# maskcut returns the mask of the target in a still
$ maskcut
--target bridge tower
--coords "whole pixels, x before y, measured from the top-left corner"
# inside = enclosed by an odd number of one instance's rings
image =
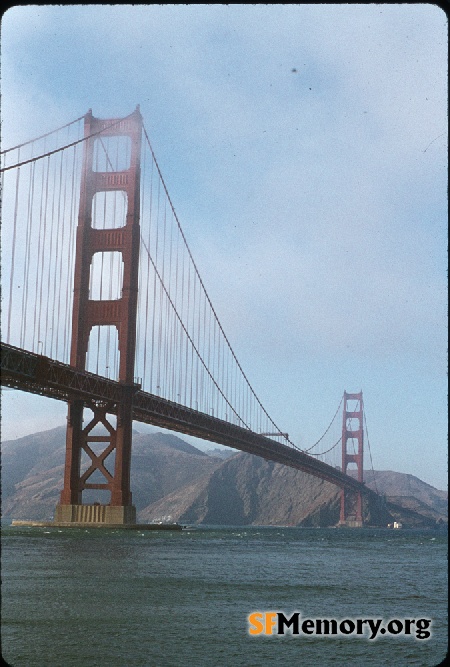
[[[357,478],[359,482],[363,483],[363,397],[362,392],[358,393],[344,393],[342,436],[342,472],[347,474],[347,468],[350,463],[356,464],[357,470]],[[362,495],[361,491],[353,491],[343,488],[341,493],[340,519],[339,524],[354,527],[361,527],[363,524],[363,510]],[[351,424],[351,420],[357,420],[356,428]],[[349,444],[350,439],[353,444],[351,453],[349,450]]]
[[[118,381],[123,384],[125,399],[119,404],[103,401],[70,400],[68,408],[64,485],[55,514],[55,522],[81,522],[131,524],[137,522],[130,489],[130,475],[132,432],[132,408],[133,394],[139,387],[134,382],[140,229],[139,221],[140,189],[140,163],[142,120],[138,106],[133,114],[122,119],[96,119],[90,109],[85,117],[84,132],[85,136],[76,245],[70,365],[82,371],[86,370],[86,358],[91,331],[94,326],[115,326],[118,334],[119,362]],[[122,261],[123,274],[120,298],[112,300],[90,298],[90,282],[94,254],[120,252]],[[98,228],[93,225],[93,201],[96,193],[123,191],[126,202],[125,225],[115,228]],[[82,491],[94,489],[110,492],[110,502],[106,504],[82,504]],[[107,151],[108,142],[115,146],[126,147],[125,157],[118,160],[119,170],[114,170]],[[90,408],[94,417],[84,426],[83,421],[84,408]],[[81,458],[83,451],[88,457],[88,469],[81,475]],[[99,166],[94,150],[99,147],[104,159]],[[110,413],[116,414],[116,424],[111,424]],[[112,454],[113,470],[106,459]],[[101,425],[102,436],[93,429]],[[94,484],[90,479],[94,473],[97,480]]]

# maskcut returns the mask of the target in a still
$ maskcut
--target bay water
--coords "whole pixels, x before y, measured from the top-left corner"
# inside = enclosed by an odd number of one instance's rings
[[[259,667],[271,666],[333,667],[432,667],[441,663],[447,653],[447,533],[438,531],[362,529],[318,529],[258,527],[192,527],[179,532],[157,531],[28,527],[2,525],[2,656],[11,667]],[[413,631],[410,635],[385,633],[369,640],[370,631],[363,635],[258,634],[250,635],[249,613],[281,611],[289,618],[298,611],[303,619],[431,619],[431,637],[419,640]]]

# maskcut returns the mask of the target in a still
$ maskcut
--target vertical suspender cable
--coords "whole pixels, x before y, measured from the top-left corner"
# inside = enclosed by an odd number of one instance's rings
[[[56,350],[56,358],[60,358],[59,351],[60,330],[62,325],[61,310],[61,298],[63,291],[63,273],[62,269],[65,256],[64,246],[66,234],[66,205],[67,187],[68,175],[67,171],[68,159],[68,155],[65,150],[62,154],[64,157],[64,175],[61,173],[62,195],[62,200],[59,201],[58,214],[58,227],[60,230],[60,238],[61,236],[59,256],[58,292],[56,312],[53,313],[56,318],[56,338],[55,342]],[[66,263],[66,270],[69,268]]]
[[[52,190],[52,202],[50,218],[51,221],[50,226],[50,246],[48,254],[48,265],[47,288],[47,305],[45,313],[45,321],[46,339],[48,340],[49,348],[48,356],[52,357],[52,349],[53,331],[50,335],[49,328],[50,305],[52,300],[51,293],[52,282],[51,279],[53,267],[56,266],[53,255],[53,248],[55,233],[54,234],[55,224],[55,201],[56,179],[56,168],[52,168],[53,183]]]
[[[17,169],[16,179],[15,200],[13,222],[13,233],[11,257],[10,280],[9,305],[7,327],[7,343],[10,343],[11,318],[13,307],[13,296],[14,274],[15,264],[16,246],[17,224],[17,218],[19,198],[20,168]],[[20,147],[19,149],[19,157],[20,155]]]
[[[38,261],[39,279],[36,286],[37,334],[37,345],[42,344],[41,352],[43,353],[44,341],[40,341],[41,333],[42,290],[45,251],[46,231],[46,209],[48,189],[48,171],[50,158],[48,157],[42,167],[42,172],[40,208],[40,224],[38,248]],[[47,166],[47,176],[44,174]]]
[[[25,257],[23,283],[24,290],[23,299],[23,309],[22,318],[23,330],[21,333],[21,347],[25,347],[25,343],[27,335],[28,294],[29,286],[29,276],[30,262],[31,246],[32,232],[33,214],[34,192],[34,185],[35,163],[31,163],[30,168],[28,200],[27,211],[27,224],[25,248]]]

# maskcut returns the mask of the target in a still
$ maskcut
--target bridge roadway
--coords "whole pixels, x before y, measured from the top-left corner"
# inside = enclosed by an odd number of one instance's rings
[[[298,450],[247,429],[143,391],[136,383],[133,401],[133,419],[224,445],[298,469],[330,482],[340,487],[372,493],[365,485],[336,469]],[[1,342],[1,385],[67,402],[72,399],[83,399],[87,401],[100,401],[108,404],[108,413],[117,414],[117,405],[121,402],[125,386],[119,382],[85,371],[80,371],[71,366]]]

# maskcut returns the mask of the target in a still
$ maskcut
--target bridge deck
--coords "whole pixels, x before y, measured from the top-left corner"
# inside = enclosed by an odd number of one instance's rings
[[[279,463],[301,470],[341,487],[370,493],[369,489],[355,479],[301,451],[244,428],[149,393],[141,391],[139,385],[134,385],[133,420],[150,424],[224,445]],[[80,371],[68,365],[28,351],[1,342],[1,385],[67,402],[71,399],[82,399],[86,401],[99,401],[109,403],[108,411],[112,414],[116,413],[118,404],[122,399],[124,388],[123,384],[86,371]]]

